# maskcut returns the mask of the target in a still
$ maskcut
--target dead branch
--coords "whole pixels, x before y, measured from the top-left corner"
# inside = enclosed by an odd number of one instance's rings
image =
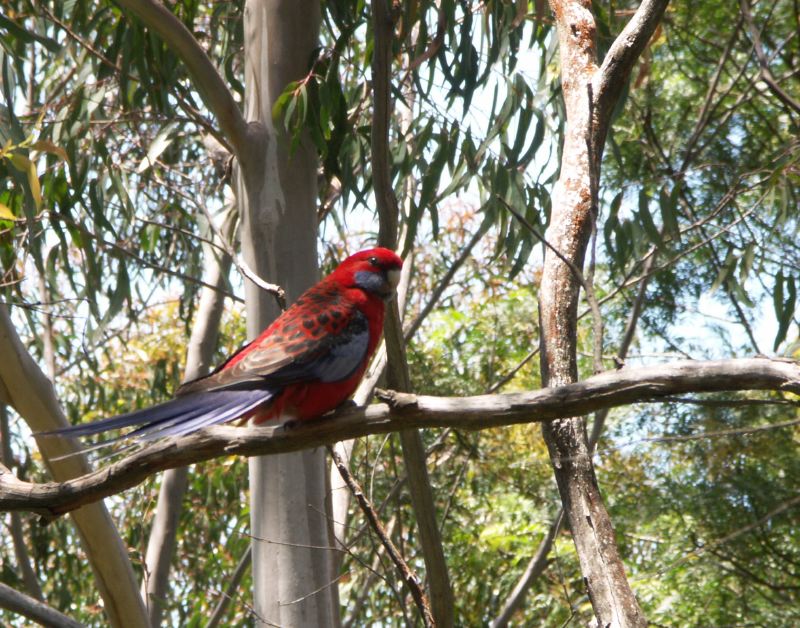
[[[423,624],[427,627],[435,626],[429,602],[423,590],[419,579],[415,572],[411,569],[397,548],[391,540],[379,518],[377,512],[359,484],[349,471],[347,464],[330,444],[328,450],[343,480],[350,490],[351,494],[355,497],[363,513],[392,561],[398,570],[403,581],[409,588],[423,620]]]
[[[454,427],[459,429],[474,430],[524,423],[547,422],[628,404],[645,402],[676,394],[731,391],[764,390],[800,394],[800,364],[760,357],[717,361],[686,361],[606,372],[575,383],[523,393],[453,398],[386,392],[380,395],[385,402],[362,408],[349,408],[315,421],[309,421],[296,426],[252,427],[217,426],[190,435],[155,442],[109,465],[71,480],[37,484],[20,481],[6,467],[0,467],[0,511],[26,511],[36,513],[48,520],[136,485],[153,473],[226,455],[254,456],[288,452],[329,444],[341,440],[414,428]]]

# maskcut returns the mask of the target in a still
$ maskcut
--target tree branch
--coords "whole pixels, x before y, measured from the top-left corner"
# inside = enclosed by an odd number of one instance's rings
[[[491,628],[505,628],[516,611],[520,608],[531,585],[544,571],[550,562],[549,554],[562,522],[564,512],[562,508],[551,524],[545,536],[540,543],[536,552],[529,562],[524,573],[505,602],[497,617],[491,624]]]
[[[740,7],[753,43],[755,52],[759,63],[761,77],[767,85],[772,93],[785,105],[791,109],[796,113],[800,113],[800,103],[780,87],[769,66],[769,61],[762,46],[760,33],[755,24],[750,8],[750,0],[740,0]]]
[[[228,583],[208,621],[205,628],[215,628],[220,624],[226,613],[232,599],[252,561],[252,545],[249,545],[247,549],[240,559]]]
[[[117,0],[118,4],[131,12],[139,18],[145,26],[158,35],[164,42],[184,63],[191,77],[193,84],[198,90],[205,103],[214,114],[234,153],[240,158],[246,147],[249,127],[229,89],[208,56],[188,29],[176,16],[157,0]]]
[[[35,571],[32,566],[27,548],[21,519],[18,513],[11,513],[9,525],[9,530],[14,549],[15,556],[20,575],[29,595],[42,602],[44,597]],[[8,415],[5,402],[0,401],[0,463],[10,467],[14,465],[14,459],[10,443],[10,428],[8,420]]]
[[[408,587],[421,615],[424,626],[431,627],[435,625],[428,600],[423,590],[418,577],[415,572],[411,570],[404,558],[389,537],[374,508],[361,487],[349,471],[346,463],[330,444],[328,450],[343,480],[358,502],[361,509],[379,540],[399,572],[402,580]]]
[[[471,255],[474,248],[483,237],[487,231],[489,227],[482,224],[474,234],[468,243],[464,246],[450,265],[447,271],[431,293],[427,301],[415,318],[407,327],[404,331],[404,338],[405,342],[409,342],[427,317],[432,311],[445,291],[449,288],[456,273],[461,268]]]
[[[617,101],[634,65],[650,40],[664,13],[670,0],[644,0],[623,30],[616,38],[607,52],[598,71],[592,79],[594,102],[596,108],[593,140],[594,150],[601,150],[605,142],[605,135],[611,112]]]
[[[82,628],[83,625],[49,606],[35,599],[17,591],[5,584],[0,583],[0,607],[21,615],[43,626],[55,628]]]
[[[540,284],[539,303],[542,382],[550,386],[568,385],[577,379],[577,309],[580,282],[570,273],[572,266],[583,267],[590,236],[596,229],[596,205],[600,163],[613,110],[636,60],[653,33],[667,4],[667,0],[644,0],[622,33],[615,39],[601,67],[597,65],[597,25],[590,2],[583,0],[550,0],[558,29],[561,82],[566,114],[559,178],[552,192],[550,222],[545,237],[561,255],[556,256],[546,249]],[[563,506],[576,548],[584,580],[598,625],[614,625],[639,628],[647,623],[625,575],[625,571],[615,540],[613,526],[599,490],[584,420],[575,416],[543,425],[542,434],[547,445]]]
[[[156,511],[152,521],[145,557],[145,577],[142,583],[142,594],[147,604],[151,625],[160,627],[163,612],[164,600],[169,598],[170,584],[169,574],[177,542],[178,527],[185,493],[188,486],[188,468],[181,467],[165,472],[160,486]],[[199,300],[187,351],[184,381],[189,381],[208,373],[212,365],[214,351],[217,345],[218,332],[224,307],[223,289],[227,281],[232,258],[224,253],[217,253],[210,244],[204,244],[203,249],[206,282],[220,289],[203,288]]]
[[[394,29],[390,0],[371,0],[374,35],[374,48],[372,61],[373,113],[371,138],[373,185],[379,217],[378,245],[393,249],[397,246],[399,217],[398,202],[392,185],[389,140],[391,89],[390,77]],[[442,628],[450,628],[453,624],[453,595],[436,515],[436,511],[421,436],[416,430],[401,430],[399,435],[408,476],[408,485],[419,534],[430,590],[430,600],[436,624]],[[403,392],[411,390],[401,318],[396,301],[392,301],[387,308],[384,330],[387,359],[387,383]]]
[[[391,249],[396,246],[398,226],[398,203],[392,186],[389,143],[389,135],[391,103],[390,76],[393,30],[394,26],[390,11],[390,0],[373,0],[371,4],[374,35],[374,46],[371,66],[372,74],[373,106],[371,137],[372,181],[379,217],[379,244]]]
[[[492,628],[505,628],[513,615],[522,605],[529,589],[536,580],[544,571],[549,563],[548,558],[556,535],[562,523],[564,512],[563,506],[552,521],[548,532],[542,540],[523,574],[503,604],[500,612],[492,624]],[[657,259],[655,253],[646,259],[643,270],[645,277],[640,284],[614,361],[621,367],[625,362],[630,346],[633,341],[639,318],[644,302],[650,277],[648,273]],[[588,439],[590,451],[593,451],[601,435],[610,408],[605,408],[595,413],[591,432]]]
[[[800,394],[800,365],[793,362],[760,358],[715,361],[680,361],[675,363],[606,372],[576,383],[524,393],[453,398],[386,392],[380,395],[386,402],[362,408],[348,408],[328,417],[294,426],[252,427],[217,426],[190,435],[155,442],[108,466],[68,481],[36,484],[20,481],[5,467],[0,468],[0,511],[29,511],[50,519],[138,484],[155,472],[227,455],[253,456],[281,453],[325,445],[341,440],[414,428],[448,427],[476,430],[522,423],[547,422],[623,405],[645,402],[675,394],[730,391],[767,390]]]
[[[149,623],[127,552],[108,512],[102,504],[96,504],[76,512],[72,516],[79,532],[80,541],[92,566],[98,590],[103,599],[109,623],[113,626],[146,627]],[[14,327],[5,305],[0,304],[0,396],[21,415],[34,431],[44,431],[67,426],[68,422],[57,400],[53,386],[25,348]],[[90,468],[83,456],[75,456],[59,460],[53,458],[76,453],[76,442],[71,439],[40,439],[36,441],[53,478],[63,481],[88,473]]]

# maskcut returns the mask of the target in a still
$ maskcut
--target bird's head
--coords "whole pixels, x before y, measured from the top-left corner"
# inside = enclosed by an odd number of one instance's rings
[[[403,261],[399,256],[389,249],[378,247],[361,251],[347,258],[338,266],[333,275],[349,287],[360,288],[366,292],[387,300],[393,296],[399,280]]]

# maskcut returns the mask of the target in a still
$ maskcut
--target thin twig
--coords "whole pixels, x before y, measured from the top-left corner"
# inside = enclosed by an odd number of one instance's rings
[[[216,224],[213,217],[205,204],[196,204],[203,212],[214,235],[219,239],[221,247],[230,257],[234,265],[239,272],[257,286],[274,297],[281,311],[285,311],[287,306],[285,291],[280,285],[268,282],[262,278],[254,271],[241,254],[237,254],[234,247],[226,233]]]
[[[486,390],[486,394],[492,394],[498,390],[514,378],[517,373],[534,357],[539,353],[540,348],[538,347],[532,350],[514,367],[507,373],[494,383]]]
[[[437,29],[434,38],[424,52],[410,62],[407,72],[411,73],[418,69],[420,65],[438,53],[443,43],[447,24],[446,19],[446,14],[444,8],[444,3],[440,1],[437,17]]]
[[[724,544],[728,543],[742,535],[755,529],[767,523],[773,518],[794,507],[800,505],[800,495],[785,501],[769,512],[762,517],[718,539],[696,548],[695,550],[688,552],[672,563],[659,570],[657,574],[662,575],[691,560],[695,559],[701,554],[716,548]]]
[[[686,442],[698,440],[729,437],[753,434],[761,432],[775,430],[795,426],[800,424],[800,418],[787,421],[766,425],[754,426],[750,426],[742,428],[735,428],[710,432],[704,432],[696,434],[652,437],[644,438],[626,442],[609,448],[605,448],[600,452],[617,450],[645,443],[663,443]]]
[[[563,520],[564,510],[562,506],[551,523],[546,534],[541,541],[534,555],[529,562],[524,573],[515,586],[513,591],[506,599],[501,610],[491,624],[491,628],[505,628],[516,611],[522,604],[530,587],[541,575],[550,563],[549,555],[559,531]]]
[[[504,199],[499,195],[495,196],[520,223],[524,227],[529,231],[557,256],[571,271],[581,284],[584,289],[588,291],[588,286],[582,272],[576,265],[549,242],[545,238],[533,225]]]
[[[374,508],[361,487],[350,472],[345,462],[332,446],[328,445],[327,448],[342,478],[359,504],[362,511],[400,574],[402,580],[406,583],[417,606],[425,627],[433,627],[435,624],[427,597],[421,587],[420,582],[416,574],[408,565],[394,544],[388,536]]]
[[[240,559],[217,605],[212,613],[205,628],[216,628],[226,613],[235,592],[252,560],[252,545],[248,545],[246,550]]]
[[[88,229],[80,223],[76,222],[61,214],[53,212],[48,214],[51,219],[56,220],[69,224],[87,236],[94,239],[98,243],[136,261],[142,265],[158,271],[167,275],[173,276],[182,280],[220,292],[235,301],[239,302],[243,301],[240,297],[226,290],[220,290],[219,287],[215,286],[197,278],[156,263],[148,261],[133,251],[133,248],[127,248],[117,243],[106,240]]]
[[[581,270],[555,247],[545,239],[545,237],[523,216],[500,196],[496,194],[496,197],[518,221],[548,248],[564,263],[565,263],[581,285],[583,289],[593,317],[593,325],[595,332],[595,344],[597,344],[597,339],[600,338],[600,356],[602,356],[602,331],[603,327],[601,310],[592,284],[585,278]],[[602,371],[602,365],[595,373]],[[595,354],[598,352],[595,347]]]
[[[740,5],[742,14],[745,20],[753,42],[754,48],[759,64],[761,77],[772,93],[786,106],[791,109],[796,113],[800,113],[800,103],[780,87],[769,66],[769,62],[763,48],[761,41],[761,35],[754,22],[752,14],[750,10],[750,4],[749,0],[740,0]]]
[[[407,343],[413,336],[438,302],[444,292],[450,285],[456,273],[467,260],[471,254],[473,249],[486,233],[487,229],[482,226],[476,232],[471,239],[462,249],[434,290],[422,309],[409,326],[404,331],[404,339]]]

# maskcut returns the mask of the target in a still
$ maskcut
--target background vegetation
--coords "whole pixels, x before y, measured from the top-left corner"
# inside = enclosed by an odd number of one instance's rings
[[[167,45],[125,10],[107,1],[6,0],[0,14],[0,290],[20,336],[50,378],[71,422],[84,421],[167,399],[180,381],[207,257],[238,251],[228,226],[238,218],[230,199],[235,168],[213,118],[183,65]],[[606,329],[603,364],[612,369],[634,301],[643,303],[627,364],[762,353],[797,358],[798,196],[800,189],[800,13],[796,2],[673,2],[633,73],[608,135],[592,261]],[[451,396],[538,388],[537,295],[543,248],[536,235],[513,218],[501,198],[544,233],[564,128],[557,39],[544,2],[440,2],[397,4],[392,52],[391,177],[400,202],[401,249],[413,270],[403,316],[407,330],[421,317],[406,346],[414,392]],[[624,408],[610,414],[594,460],[633,589],[654,626],[794,626],[800,616],[797,426],[755,430],[797,418],[796,404],[773,395],[723,394]],[[423,436],[459,625],[489,625],[498,615],[561,507],[544,443],[528,426],[473,433],[429,430]],[[378,237],[371,169],[371,55],[375,43],[369,4],[342,0],[323,2],[320,44],[304,79],[288,86],[273,108],[274,121],[300,143],[306,133],[319,155],[319,257],[323,271]],[[194,467],[182,510],[164,621],[169,625],[203,625],[220,600],[249,544],[246,461],[223,458]],[[68,519],[41,528],[33,518],[3,516],[0,580],[92,626],[106,623],[92,575]],[[414,624],[414,607],[356,510],[351,513],[338,589],[344,626]],[[372,436],[356,443],[351,464],[410,563],[424,573],[397,437]],[[586,625],[592,614],[568,528],[560,528],[543,574],[530,583],[526,601],[513,616],[513,625]],[[238,102],[243,102],[243,3],[184,1],[167,4],[212,59]],[[139,577],[159,479],[106,501]],[[29,429],[11,409],[2,410],[4,463],[25,480],[48,479]],[[243,279],[236,262],[222,289],[227,297],[216,355],[219,362],[244,340]],[[631,3],[594,3],[601,54],[637,6]],[[245,570],[222,623],[251,626],[250,575]],[[587,315],[579,320],[580,374],[592,374],[592,324]],[[22,626],[24,621],[0,610],[2,622]],[[24,552],[11,527],[22,526]]]

